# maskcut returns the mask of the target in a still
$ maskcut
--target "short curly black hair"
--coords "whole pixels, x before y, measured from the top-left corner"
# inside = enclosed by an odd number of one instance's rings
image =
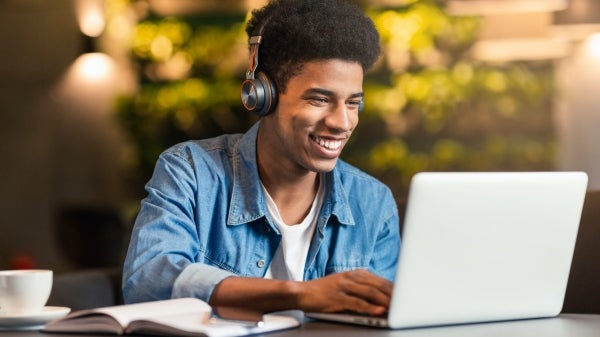
[[[283,93],[290,78],[297,74],[307,62],[318,60],[337,59],[358,62],[365,72],[376,62],[381,52],[379,35],[371,19],[366,16],[358,6],[343,0],[274,0],[265,6],[252,12],[252,16],[245,27],[249,38],[262,29],[262,41],[259,48],[259,59],[257,71],[263,71],[273,80],[278,91]]]

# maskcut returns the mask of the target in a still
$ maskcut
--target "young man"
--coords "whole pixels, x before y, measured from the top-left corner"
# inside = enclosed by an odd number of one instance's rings
[[[160,156],[153,176],[146,186],[148,195],[144,200],[134,228],[124,268],[123,292],[127,303],[186,296],[197,297],[217,306],[237,306],[269,311],[296,309],[314,312],[354,311],[372,314],[383,314],[388,308],[400,242],[398,212],[391,191],[377,180],[338,159],[358,121],[363,99],[363,75],[379,57],[379,36],[372,22],[357,8],[341,0],[280,0],[254,11],[247,27],[250,44],[251,59],[246,81],[242,85],[243,104],[262,117],[247,133],[183,143],[170,148]]]

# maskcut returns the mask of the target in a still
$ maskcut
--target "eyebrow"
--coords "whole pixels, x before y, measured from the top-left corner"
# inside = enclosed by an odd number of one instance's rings
[[[309,95],[312,94],[320,94],[325,96],[332,97],[336,96],[336,95],[333,91],[321,88],[310,88],[305,91],[303,96]],[[358,92],[350,95],[348,98],[352,99],[353,98],[360,98],[364,97],[364,93],[362,92]]]

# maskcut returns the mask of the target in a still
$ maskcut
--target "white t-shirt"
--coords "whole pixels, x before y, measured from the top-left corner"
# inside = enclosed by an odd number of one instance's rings
[[[261,185],[266,196],[267,208],[270,215],[273,219],[282,236],[280,244],[271,263],[266,272],[265,278],[287,280],[302,281],[303,277],[305,264],[310,244],[324,197],[325,175],[320,175],[320,181],[318,191],[308,214],[300,224],[288,225],[284,223],[281,217],[276,205],[264,186]]]

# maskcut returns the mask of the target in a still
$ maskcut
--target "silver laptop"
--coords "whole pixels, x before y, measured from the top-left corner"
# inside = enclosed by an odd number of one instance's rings
[[[309,317],[390,328],[407,328],[558,316],[562,307],[588,179],[584,172],[516,172],[486,173],[463,172],[459,173],[418,173],[411,181],[402,235],[402,245],[388,317],[370,317],[347,314],[307,314]]]

